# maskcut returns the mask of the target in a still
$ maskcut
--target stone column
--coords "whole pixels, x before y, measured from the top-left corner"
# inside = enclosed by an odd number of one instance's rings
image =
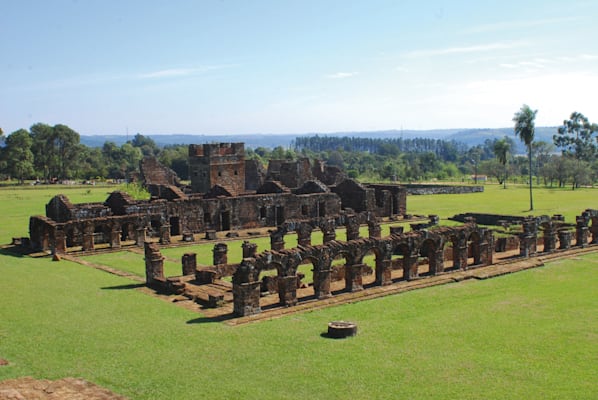
[[[170,229],[170,225],[166,223],[160,226],[160,243],[163,244],[170,244],[171,242]]]
[[[558,230],[559,244],[560,242],[559,249],[563,249],[563,250],[571,248],[572,233],[571,231],[565,228]]]
[[[411,280],[418,277],[418,265],[417,263],[418,259],[417,255],[405,255],[403,258],[403,275],[405,280]]]
[[[348,215],[346,218],[346,231],[347,241],[359,239],[360,235],[359,231],[360,229],[360,225],[358,219],[356,215]]]
[[[196,259],[196,253],[195,253],[189,252],[191,253],[185,253],[182,257],[181,263],[182,265],[182,275],[194,275],[196,271],[197,264]]]
[[[242,257],[245,258],[255,258],[255,256],[257,252],[257,244],[249,242],[250,241],[244,241],[242,244]]]
[[[381,237],[381,228],[380,224],[376,221],[372,221],[368,221],[368,232],[369,238],[374,239],[380,239]]]
[[[94,250],[94,228],[93,224],[89,223],[84,226],[83,231],[82,251],[90,251]]]
[[[218,243],[214,245],[213,252],[213,265],[226,264],[228,263],[227,255],[228,249],[226,244],[224,243]]]
[[[50,250],[50,234],[48,230],[47,226],[43,228],[43,233],[42,231],[41,238],[40,247],[42,251]]]
[[[589,235],[588,221],[583,215],[576,218],[576,246],[583,247],[587,247]]]
[[[255,259],[251,258],[246,258],[241,263],[233,275],[233,313],[237,316],[247,316],[256,314],[261,312],[260,303],[260,282],[255,280],[258,273],[255,269]]]
[[[284,249],[285,242],[284,241],[284,231],[277,229],[270,234],[271,249],[274,251],[279,251]]]
[[[429,267],[430,275],[436,275],[440,273],[444,272],[444,253],[442,249],[431,252],[429,255]]]
[[[308,223],[300,223],[300,224],[297,230],[298,244],[300,246],[306,247],[307,246],[311,246],[311,244],[312,226]]]
[[[315,297],[318,299],[323,299],[328,298],[332,296],[330,287],[331,281],[331,270],[329,267],[324,269],[319,270],[313,269],[313,281]]]
[[[591,244],[597,244],[598,242],[598,216],[592,216],[591,219],[592,224],[590,228],[589,227],[591,234]]]
[[[553,252],[556,248],[556,244],[558,236],[557,235],[557,226],[551,223],[548,223],[544,225],[543,245],[544,243],[544,252]]]
[[[164,258],[161,254],[157,245],[145,241],[144,246],[145,255],[146,277],[146,282],[149,286],[157,280],[164,280],[163,266],[163,262]]]
[[[392,279],[391,275],[392,271],[391,261],[390,259],[386,259],[376,265],[376,284],[382,286],[388,285],[392,284]]]
[[[62,227],[56,227],[55,231],[54,232],[54,238],[53,253],[56,254],[65,254],[66,252],[67,245],[66,244],[66,236],[64,231]]]
[[[347,291],[354,292],[363,290],[363,281],[362,276],[363,268],[367,266],[364,264],[355,264],[351,265],[345,265],[345,287]]]
[[[336,239],[336,234],[335,229],[333,226],[332,228],[328,228],[324,230],[323,235],[323,243],[327,243]]]
[[[146,240],[146,228],[144,227],[140,227],[136,229],[136,245],[140,247],[143,247]]]
[[[298,276],[283,276],[285,277],[278,276],[278,290],[280,302],[282,306],[289,307],[297,305],[297,288]]]
[[[453,257],[454,267],[459,269],[463,269],[463,270],[467,269],[468,253],[468,249],[467,245],[458,245],[458,246],[454,248]]]
[[[122,248],[121,247],[121,238],[122,232],[120,224],[113,224],[111,228],[110,235],[110,247],[116,249]]]

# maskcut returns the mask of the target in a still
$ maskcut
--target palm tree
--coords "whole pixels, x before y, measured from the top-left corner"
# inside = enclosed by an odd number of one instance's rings
[[[511,150],[511,144],[506,137],[495,141],[493,147],[493,151],[498,160],[503,166],[504,171],[503,174],[503,188],[506,189],[507,171],[508,154]]]
[[[528,150],[529,172],[530,209],[531,212],[533,209],[532,182],[532,145],[535,133],[535,118],[538,111],[536,110],[532,110],[528,105],[524,104],[520,109],[513,117],[515,135],[519,137],[522,142],[526,145]]]

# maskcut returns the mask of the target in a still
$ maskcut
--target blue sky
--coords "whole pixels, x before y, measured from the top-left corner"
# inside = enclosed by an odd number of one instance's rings
[[[217,134],[329,132],[367,130],[509,127],[514,113],[524,102],[538,110],[537,125],[558,125],[575,110],[598,122],[597,96],[598,90],[598,1],[515,1],[485,2],[463,1],[334,1],[330,0],[220,1],[0,0],[0,126],[6,134],[37,122],[66,124],[82,134],[166,133]]]

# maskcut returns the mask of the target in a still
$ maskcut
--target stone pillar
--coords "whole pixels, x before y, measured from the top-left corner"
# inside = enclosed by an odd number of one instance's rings
[[[270,234],[271,249],[274,251],[279,251],[284,249],[284,236],[285,234],[283,230],[277,229]]]
[[[298,276],[283,276],[285,277],[278,276],[278,290],[280,302],[282,306],[289,307],[297,305],[297,288]]]
[[[369,238],[374,239],[380,239],[381,237],[381,227],[379,223],[377,221],[373,220],[374,221],[368,221],[368,232]]]
[[[55,231],[54,232],[54,238],[53,253],[56,254],[65,254],[66,252],[67,247],[66,242],[66,235],[62,227],[56,227]]]
[[[94,228],[93,224],[89,223],[84,226],[83,231],[82,250],[85,251],[93,251],[95,247],[94,246]]]
[[[323,231],[323,243],[327,243],[335,240],[336,238],[336,234],[335,227],[329,227]]]
[[[481,261],[480,259],[482,265],[493,265],[493,258],[495,245],[494,236],[492,230],[485,230],[483,236],[483,240],[481,249]]]
[[[213,265],[226,264],[228,263],[227,255],[228,249],[226,244],[224,243],[218,243],[214,245],[213,252]]]
[[[530,217],[525,219],[523,223],[523,233],[520,237],[520,255],[524,257],[529,257],[537,252],[537,223],[535,219]]]
[[[346,218],[346,231],[347,241],[359,239],[360,235],[360,226],[357,215],[352,214],[354,215],[348,215]]]
[[[436,275],[440,273],[444,272],[444,253],[442,249],[430,252],[428,259],[429,259],[429,267],[430,275]]]
[[[418,259],[417,255],[405,255],[403,258],[403,276],[405,280],[411,280],[418,277],[418,265],[417,263]]]
[[[375,272],[376,274],[376,284],[382,286],[388,285],[392,284],[392,279],[391,275],[392,271],[391,261],[390,259],[386,259],[381,262],[377,264]]]
[[[362,275],[365,264],[355,264],[351,265],[345,265],[345,287],[347,291],[354,292],[363,290],[363,282]]]
[[[463,269],[463,270],[467,269],[468,251],[468,247],[465,245],[458,245],[454,248],[453,255],[453,263],[454,268],[459,269]]]
[[[559,249],[564,249],[562,250],[569,249],[571,246],[572,236],[572,232],[569,230],[565,228],[558,230],[559,243],[560,243]]]
[[[143,247],[146,240],[146,228],[144,227],[140,227],[136,229],[136,245],[140,247]]]
[[[110,235],[110,247],[116,249],[122,248],[121,247],[121,237],[122,233],[121,226],[118,224],[113,224],[111,228]]]
[[[40,247],[42,251],[50,250],[50,235],[47,227],[44,227],[42,232],[41,237]]]
[[[332,296],[330,287],[331,281],[331,270],[328,266],[328,268],[319,270],[313,270],[313,281],[315,297],[318,299],[323,299],[328,298]]]
[[[255,258],[255,256],[257,252],[257,244],[249,242],[250,241],[244,241],[242,244],[242,257],[245,258]]]
[[[197,264],[196,259],[196,253],[190,253],[185,253],[182,257],[181,263],[182,265],[182,275],[194,275],[196,271]]]
[[[551,223],[545,223],[544,226],[543,245],[544,243],[544,252],[553,252],[556,248],[556,244],[558,236],[557,235],[557,226]]]
[[[576,218],[576,246],[583,247],[587,247],[589,235],[588,221],[583,215]]]
[[[298,245],[301,246],[305,247],[307,246],[311,246],[311,242],[312,228],[310,224],[308,223],[300,223],[300,224],[296,232],[297,232],[298,240]]]
[[[149,286],[157,280],[164,280],[163,266],[163,262],[164,258],[161,254],[157,245],[145,241],[144,246],[145,255],[146,277],[146,282]]]
[[[164,224],[160,226],[160,243],[163,244],[170,244],[171,242],[170,229],[170,225],[168,224]]]
[[[251,258],[245,258],[238,267],[233,276],[233,313],[237,316],[247,316],[256,314],[261,312],[260,303],[260,282],[256,281],[256,277],[260,272],[255,270],[255,259]]]
[[[591,244],[597,244],[598,242],[598,216],[592,216],[591,219],[592,224],[590,228],[589,227],[591,234]]]

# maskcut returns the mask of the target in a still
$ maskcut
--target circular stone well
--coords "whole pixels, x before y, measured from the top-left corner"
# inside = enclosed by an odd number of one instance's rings
[[[340,321],[333,321],[328,323],[328,329],[327,336],[331,338],[344,338],[357,335],[357,324],[352,322]]]

